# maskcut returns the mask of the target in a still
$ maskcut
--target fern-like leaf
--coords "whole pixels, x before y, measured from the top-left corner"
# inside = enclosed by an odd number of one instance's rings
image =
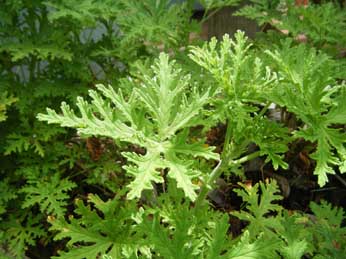
[[[157,254],[164,258],[171,259],[187,258],[196,259],[204,258],[207,259],[228,258],[224,255],[228,248],[229,241],[227,233],[229,227],[227,214],[222,215],[214,211],[209,210],[207,206],[202,207],[198,209],[191,207],[189,201],[182,202],[183,196],[179,193],[174,196],[169,196],[176,192],[169,189],[169,192],[161,196],[159,202],[161,209],[149,209],[142,217],[142,221],[139,227],[142,233],[146,233],[147,238],[146,242],[151,245],[153,254]],[[179,205],[179,211],[175,208]],[[150,217],[146,214],[149,213]]]
[[[346,234],[346,228],[342,226],[342,223],[345,218],[345,213],[343,209],[334,207],[330,204],[322,200],[321,204],[317,204],[313,202],[310,205],[311,208],[316,217],[316,222],[313,224],[311,224],[311,231],[314,235],[316,239],[314,245],[319,254],[323,256],[327,256],[331,258],[341,258],[345,255],[346,251],[346,244],[345,240]]]
[[[51,230],[60,232],[55,236],[56,241],[65,238],[70,238],[68,243],[71,248],[67,251],[61,252],[59,256],[52,258],[67,259],[94,259],[104,254],[117,258],[123,258],[123,251],[131,248],[134,254],[140,246],[135,238],[135,230],[132,228],[135,223],[132,218],[133,211],[135,211],[135,204],[126,202],[125,207],[120,206],[119,197],[115,197],[113,200],[103,201],[97,196],[89,195],[89,203],[96,207],[94,209],[84,205],[83,201],[77,199],[76,204],[77,207],[75,211],[80,217],[76,218],[70,217],[69,222],[62,218],[49,217],[49,221],[52,225]]]
[[[19,191],[26,194],[25,199],[22,205],[23,208],[27,208],[38,204],[41,211],[47,214],[51,215],[55,215],[58,217],[62,217],[65,215],[67,203],[66,201],[70,196],[66,193],[75,187],[77,185],[67,179],[60,179],[59,174],[54,174],[49,180],[35,179],[29,179],[26,186],[25,186]]]
[[[296,137],[302,137],[308,141],[317,143],[317,147],[315,152],[310,156],[317,162],[314,174],[318,175],[318,182],[321,187],[328,182],[328,174],[334,174],[334,170],[333,166],[339,166],[342,171],[346,158],[345,141],[345,135],[341,130],[334,128],[335,124],[342,124],[346,123],[345,111],[346,85],[337,85],[335,70],[337,64],[326,54],[320,53],[303,45],[296,47],[291,47],[291,41],[286,41],[281,50],[274,51],[267,51],[267,53],[276,63],[279,68],[282,79],[280,88],[273,89],[269,94],[271,99],[282,107],[286,107],[288,111],[293,112],[300,119],[304,122],[305,126],[295,133]],[[302,56],[306,57],[303,59],[299,58]]]
[[[276,194],[279,190],[276,182],[274,181],[265,184],[261,182],[253,186],[248,186],[243,184],[239,184],[244,188],[235,191],[238,195],[242,197],[243,201],[247,203],[245,207],[248,211],[232,212],[232,214],[242,220],[249,221],[249,226],[247,227],[252,237],[262,232],[272,234],[273,231],[281,228],[280,219],[277,217],[269,216],[268,213],[279,213],[283,209],[279,205],[272,203],[282,199],[281,195]],[[259,196],[259,191],[261,191],[261,196]]]
[[[7,106],[9,106],[13,103],[17,101],[17,99],[16,98],[12,96],[8,96],[7,92],[5,92],[0,95],[0,122],[6,120],[7,116],[6,115],[6,110]]]
[[[53,123],[58,123],[62,126],[76,128],[81,135],[97,135],[109,137],[138,145],[146,149],[146,155],[140,155],[126,152],[122,154],[128,159],[129,164],[124,167],[130,176],[134,176],[134,181],[129,185],[130,189],[128,196],[130,198],[140,197],[142,190],[152,189],[152,182],[160,183],[164,180],[160,174],[162,170],[168,169],[168,176],[177,180],[178,186],[182,188],[189,199],[195,200],[196,196],[195,190],[199,187],[191,182],[200,175],[198,168],[193,168],[193,164],[185,161],[192,156],[210,159],[218,159],[218,155],[213,152],[213,147],[206,148],[201,141],[191,144],[187,143],[187,130],[192,126],[196,125],[197,118],[201,116],[200,111],[207,102],[209,97],[209,91],[201,93],[191,84],[190,77],[182,74],[180,70],[176,68],[174,62],[169,62],[168,55],[162,53],[152,68],[154,76],[142,75],[143,81],[141,85],[135,85],[132,80],[127,81],[127,87],[132,87],[133,91],[129,96],[125,97],[121,91],[116,92],[113,88],[97,85],[98,91],[90,90],[91,104],[79,96],[77,103],[81,116],[77,115],[66,103],[62,103],[62,116],[51,109],[47,109],[47,114],[39,114],[37,119]],[[191,146],[197,152],[187,151]],[[179,131],[183,132],[175,136]]]
[[[285,258],[290,259],[301,259],[305,254],[309,252],[311,246],[312,240],[312,235],[309,230],[304,228],[302,221],[302,217],[300,215],[296,214],[289,216],[288,212],[284,212],[284,216],[281,221],[283,228],[277,230],[277,232],[282,241],[280,245],[279,251]]]
[[[265,240],[260,236],[255,242],[251,242],[250,233],[247,231],[245,231],[242,236],[240,241],[233,247],[227,255],[226,258],[231,259],[256,259],[261,258],[266,259],[277,258],[278,256],[275,250],[278,246],[277,242],[270,240]]]
[[[29,211],[27,215],[23,214],[24,215],[12,214],[9,219],[10,220],[0,222],[0,234],[4,228],[6,230],[6,235],[0,235],[3,243],[7,245],[8,251],[11,256],[10,258],[24,258],[25,254],[25,250],[30,246],[34,246],[37,239],[45,234],[45,232],[40,224],[39,224],[42,219],[40,216],[35,217]]]
[[[263,63],[251,49],[252,45],[243,32],[238,31],[232,40],[227,34],[219,44],[215,37],[202,47],[191,47],[191,51],[190,58],[207,71],[205,76],[212,77],[217,85],[215,91],[215,97],[211,102],[213,108],[215,108],[213,117],[219,120],[223,123],[228,123],[229,134],[232,138],[225,148],[232,143],[237,146],[237,150],[231,156],[235,158],[239,157],[249,144],[254,142],[260,147],[260,155],[267,155],[267,162],[272,161],[274,168],[282,167],[287,169],[287,163],[283,162],[282,153],[287,152],[287,144],[290,140],[288,136],[288,131],[276,123],[271,122],[259,112],[258,106],[268,102],[264,93],[273,88],[278,84],[277,75],[268,68]]]

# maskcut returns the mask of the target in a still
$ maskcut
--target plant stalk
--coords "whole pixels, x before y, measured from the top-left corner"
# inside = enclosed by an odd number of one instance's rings
[[[214,168],[209,177],[207,182],[204,183],[197,198],[195,203],[195,207],[199,208],[208,195],[209,187],[213,185],[216,179],[220,176],[223,171],[224,167],[232,165],[238,165],[244,163],[253,159],[259,156],[260,156],[260,151],[257,151],[245,156],[241,158],[234,160],[230,160],[229,157],[220,160],[216,167]]]
[[[231,140],[232,126],[230,122],[230,120],[228,120],[224,143],[223,146],[223,150],[221,154],[221,160],[223,160],[227,157],[228,157],[230,152],[229,147],[230,142]]]
[[[256,151],[239,159],[230,161],[229,165],[236,165],[244,163],[253,159],[259,156],[260,156],[260,151]]]
[[[271,102],[268,102],[262,109],[259,114],[259,117],[261,117],[266,113],[269,108],[269,107],[271,104]]]
[[[202,204],[206,197],[208,193],[210,184],[214,182],[215,178],[216,180],[218,176],[221,175],[222,171],[221,169],[224,163],[224,160],[220,160],[216,167],[215,167],[211,173],[209,178],[202,186],[199,194],[195,202],[195,207],[199,208]]]

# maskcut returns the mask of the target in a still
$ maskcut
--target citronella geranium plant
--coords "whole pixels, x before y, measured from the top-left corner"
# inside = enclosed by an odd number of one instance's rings
[[[168,176],[175,179],[178,185],[193,202],[196,198],[196,190],[199,186],[192,182],[202,173],[194,165],[192,157],[203,157],[207,159],[218,159],[218,154],[213,152],[213,148],[204,146],[204,142],[187,143],[188,128],[197,125],[202,119],[200,111],[207,102],[209,97],[209,91],[200,93],[195,85],[190,80],[188,75],[183,75],[179,69],[174,68],[174,64],[168,60],[168,55],[162,53],[153,68],[154,77],[143,77],[144,81],[137,85],[129,79],[126,83],[132,90],[131,96],[124,96],[121,91],[116,91],[110,86],[97,85],[98,92],[90,89],[89,94],[92,99],[90,103],[80,97],[77,103],[81,116],[77,116],[66,103],[62,104],[62,116],[52,110],[48,110],[48,115],[38,115],[39,120],[45,120],[50,123],[58,123],[65,126],[78,128],[79,134],[104,136],[137,145],[146,149],[144,156],[133,152],[124,152],[123,155],[128,159],[129,163],[125,168],[127,173],[135,178],[129,186],[128,198],[138,198],[143,190],[153,188],[153,183],[160,183],[164,182],[163,171],[168,168]]]
[[[199,1],[205,12],[196,11],[196,1],[147,0],[85,1],[53,0],[37,1],[6,0],[0,6],[0,184],[0,258],[80,259],[111,258],[286,258],[317,257],[338,258],[345,254],[345,230],[342,226],[343,211],[328,204],[303,206],[302,210],[315,216],[284,210],[277,186],[284,187],[282,182],[267,181],[263,183],[235,183],[247,177],[256,182],[258,176],[287,177],[292,195],[285,195],[284,205],[291,204],[296,183],[306,176],[314,184],[313,168],[320,184],[335,184],[329,174],[343,172],[345,168],[344,93],[342,59],[337,60],[308,47],[313,46],[334,55],[343,56],[345,11],[334,3],[301,7],[294,5],[293,1],[252,1],[254,7],[247,17],[261,19],[279,29],[263,35],[262,40],[248,40],[242,32],[203,44],[198,34],[202,24],[224,7],[238,4],[239,0],[207,0]],[[303,145],[307,173],[296,178],[295,163],[291,156],[298,156],[297,145]],[[293,127],[279,120],[280,109],[282,114],[293,114],[297,124]],[[303,30],[307,42],[306,46],[296,46]],[[241,187],[236,193],[244,200],[244,207],[231,193]],[[218,198],[222,198],[223,210],[216,210],[214,205],[219,206]],[[291,36],[293,41],[281,43],[277,40]],[[47,107],[51,108],[47,114],[35,116]],[[62,112],[56,111],[63,100],[70,104],[62,104]],[[287,29],[288,35],[278,32]],[[61,125],[47,125],[46,121]]]
[[[79,96],[77,104],[81,115],[76,114],[66,103],[62,103],[62,115],[48,108],[46,115],[39,113],[38,118],[49,123],[58,123],[63,126],[77,128],[80,134],[103,136],[137,145],[145,149],[145,155],[128,152],[122,153],[130,163],[123,168],[135,179],[129,184],[128,198],[139,198],[143,189],[153,189],[152,183],[160,183],[164,181],[163,174],[167,171],[168,177],[175,179],[178,186],[183,189],[187,197],[192,201],[196,200],[198,186],[195,182],[201,177],[204,190],[228,167],[237,168],[240,164],[260,155],[267,155],[277,169],[279,165],[286,167],[279,154],[286,151],[287,134],[284,129],[267,119],[264,114],[268,104],[262,93],[277,83],[276,75],[264,68],[260,60],[248,53],[250,47],[243,32],[238,32],[235,37],[235,41],[225,37],[221,45],[220,54],[216,49],[216,40],[200,49],[196,48],[192,50],[192,59],[209,70],[216,81],[215,87],[200,91],[196,82],[191,82],[190,77],[175,67],[174,62],[169,62],[168,55],[162,53],[153,67],[153,77],[142,75],[142,82],[138,84],[130,79],[124,82],[131,93],[125,97],[121,90],[116,91],[110,86],[97,85],[98,91],[90,90],[91,103]],[[192,142],[188,139],[190,127],[203,126],[208,119],[218,122],[228,123],[224,147],[221,157],[210,147],[205,146],[203,140]],[[210,175],[193,162],[193,156],[220,161]],[[259,145],[260,150],[242,157],[248,145],[253,142]],[[260,111],[256,106],[265,103],[264,108]],[[204,112],[208,103],[209,119]],[[249,67],[253,61],[256,66]],[[203,190],[201,197],[206,196]]]
[[[265,65],[242,32],[238,32],[232,40],[226,35],[220,44],[215,39],[201,47],[192,47],[190,58],[200,66],[200,80],[180,68],[167,54],[161,53],[154,65],[136,78],[127,77],[116,90],[113,86],[96,85],[97,90],[89,90],[90,101],[79,96],[77,100],[78,113],[65,103],[61,105],[62,114],[47,108],[47,114],[39,114],[37,119],[51,123],[57,123],[64,127],[76,128],[80,136],[101,136],[142,148],[141,153],[135,150],[121,152],[127,161],[123,168],[130,182],[123,190],[131,201],[140,198],[144,190],[152,190],[155,197],[138,211],[132,206],[121,225],[114,227],[106,217],[111,201],[104,203],[94,198],[90,199],[106,218],[89,218],[96,213],[79,202],[76,213],[87,219],[70,219],[70,224],[61,218],[51,218],[52,230],[66,230],[56,238],[72,237],[70,244],[89,242],[85,247],[75,247],[60,258],[92,258],[103,253],[118,258],[241,258],[245,255],[255,258],[273,258],[279,254],[287,258],[298,258],[307,253],[314,253],[320,249],[309,246],[306,240],[312,237],[304,230],[294,240],[285,223],[288,219],[299,229],[299,221],[305,218],[300,215],[290,216],[282,213],[282,207],[275,203],[281,199],[275,182],[248,187],[243,185],[245,190],[237,192],[247,204],[247,211],[232,213],[237,217],[250,223],[240,240],[227,240],[227,217],[211,211],[205,201],[208,193],[222,173],[239,173],[243,163],[260,156],[266,156],[266,162],[271,162],[274,168],[289,168],[282,155],[287,151],[287,144],[296,137],[303,137],[318,144],[316,151],[312,156],[317,162],[316,173],[322,186],[327,180],[326,171],[320,168],[331,168],[332,164],[344,165],[342,131],[330,128],[330,124],[343,123],[343,105],[341,101],[345,86],[326,87],[335,79],[314,79],[313,74],[328,65],[328,58],[309,50],[308,61],[300,63],[295,61],[285,49],[275,52],[266,51],[276,62],[271,68]],[[272,102],[296,113],[304,124],[302,129],[293,132],[266,115]],[[204,131],[220,123],[226,124],[225,140],[219,155],[214,148],[205,144]],[[124,243],[96,222],[112,225],[115,231],[125,231]],[[85,224],[96,231],[90,240]],[[305,72],[300,78],[298,66],[302,65]],[[254,143],[258,147],[254,152],[247,148]],[[302,46],[296,49],[298,54],[306,48]],[[317,155],[321,152],[327,152],[328,157]],[[321,143],[329,147],[321,151]],[[207,78],[208,87],[203,82],[203,78]],[[122,205],[126,207],[131,203],[126,202]],[[85,234],[78,235],[79,229]],[[299,106],[305,104],[306,110]],[[321,118],[327,117],[322,124]],[[337,149],[333,154],[332,146]],[[259,190],[262,196],[259,202]],[[114,215],[119,212],[112,209]],[[298,244],[302,248],[296,251]]]

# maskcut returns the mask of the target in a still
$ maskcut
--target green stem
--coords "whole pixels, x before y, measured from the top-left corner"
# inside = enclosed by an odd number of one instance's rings
[[[256,151],[256,152],[250,154],[236,160],[233,160],[229,161],[229,157],[224,159],[225,160],[220,160],[216,167],[214,168],[209,177],[208,181],[204,183],[196,200],[195,205],[198,209],[200,207],[207,196],[209,190],[209,186],[212,186],[217,178],[220,176],[223,171],[224,166],[234,165],[238,165],[244,163],[253,159],[259,156],[260,155],[260,151]]]
[[[196,200],[195,205],[196,207],[200,207],[205,199],[207,195],[209,190],[209,186],[220,176],[223,170],[224,165],[228,165],[229,155],[229,145],[231,137],[232,129],[232,128],[231,124],[229,119],[227,123],[227,128],[224,141],[223,150],[221,154],[221,159],[217,165],[213,170],[210,175],[207,181],[202,186],[199,194]]]
[[[260,156],[260,151],[255,151],[257,152],[254,152],[239,159],[230,161],[229,165],[238,165],[244,163],[253,159],[259,156]]]
[[[223,146],[223,150],[221,154],[221,159],[225,159],[225,157],[227,157],[229,153],[229,146],[231,138],[232,130],[232,126],[230,122],[230,120],[228,120],[227,123],[227,127],[226,131],[225,138]]]
[[[195,202],[195,205],[197,208],[201,206],[206,197],[208,193],[210,184],[214,182],[215,179],[221,175],[222,171],[221,169],[224,163],[223,164],[223,160],[220,160],[216,167],[215,167],[211,173],[207,182],[203,183],[199,194]]]
[[[259,117],[262,117],[266,112],[271,104],[271,102],[268,102],[262,109],[260,113],[259,112]]]
[[[221,10],[221,8],[217,8],[215,9],[209,13],[210,10],[205,10],[205,11],[202,18],[200,22],[200,24],[203,24],[204,23],[214,15],[220,10]]]

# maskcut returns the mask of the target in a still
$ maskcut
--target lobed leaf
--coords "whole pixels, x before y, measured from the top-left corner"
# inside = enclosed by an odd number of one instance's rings
[[[97,91],[89,90],[91,101],[87,101],[81,97],[77,97],[77,105],[80,115],[76,114],[64,101],[61,106],[62,114],[58,114],[54,111],[48,108],[46,114],[38,114],[37,119],[51,123],[57,123],[64,127],[77,128],[78,133],[85,135],[96,135],[108,137],[143,147],[146,151],[145,156],[125,151],[123,155],[127,158],[129,163],[124,168],[134,179],[128,186],[130,190],[127,197],[131,199],[140,197],[143,190],[153,188],[153,183],[160,183],[164,180],[159,173],[168,168],[168,176],[175,179],[179,187],[183,189],[189,199],[194,200],[197,196],[195,192],[198,186],[192,183],[200,174],[193,164],[186,162],[186,158],[193,156],[209,159],[218,159],[218,155],[212,152],[213,148],[205,148],[201,141],[193,144],[187,144],[188,130],[202,116],[200,112],[209,99],[209,90],[201,93],[193,86],[191,89],[191,80],[189,76],[183,75],[173,62],[169,61],[168,55],[162,53],[152,67],[153,76],[143,75],[141,84],[133,84],[132,80],[128,79],[128,86],[133,88],[133,93],[125,97],[121,90],[116,91],[110,86],[97,85]],[[185,133],[176,138],[176,134],[180,131]]]

